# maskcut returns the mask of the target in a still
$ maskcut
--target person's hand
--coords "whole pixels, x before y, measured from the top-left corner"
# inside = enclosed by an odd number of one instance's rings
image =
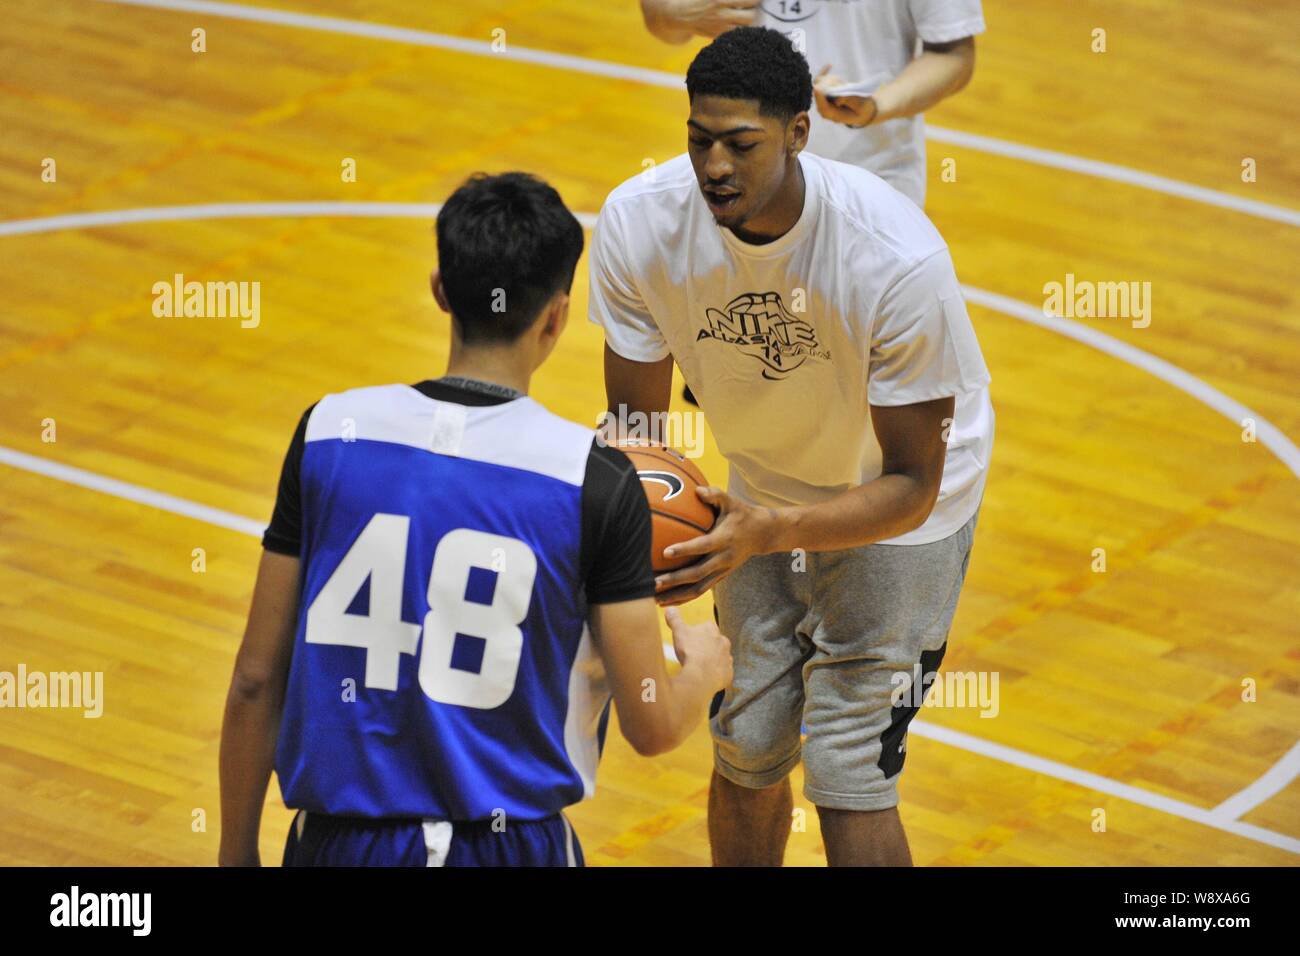
[[[663,18],[673,26],[692,31],[696,35],[714,38],[735,27],[753,25],[758,21],[760,0],[674,0]]]
[[[818,113],[827,120],[858,128],[868,125],[875,119],[878,110],[878,106],[874,97],[853,95],[841,96],[830,96],[826,91],[846,85],[846,81],[830,72],[832,66],[828,63],[814,79],[813,92]]]
[[[672,633],[674,649],[679,662],[685,667],[690,660],[690,666],[700,668],[711,691],[721,690],[730,685],[733,675],[733,670],[730,641],[721,634],[716,624],[712,621],[696,624],[687,624],[678,609],[670,607],[664,613]]]
[[[672,558],[686,556],[699,558],[682,568],[656,576],[656,600],[660,605],[670,606],[685,603],[702,595],[751,556],[768,552],[779,522],[778,514],[772,509],[755,506],[739,500],[715,487],[697,487],[697,493],[703,501],[721,510],[721,515],[709,533],[666,548],[665,556]]]

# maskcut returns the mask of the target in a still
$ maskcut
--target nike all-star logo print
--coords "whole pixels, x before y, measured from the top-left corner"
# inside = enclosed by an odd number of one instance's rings
[[[664,501],[670,500],[680,494],[684,488],[684,484],[680,477],[670,472],[649,470],[638,470],[637,474],[640,480],[660,483],[668,487],[668,492],[664,497]]]
[[[812,325],[786,308],[778,292],[744,293],[735,297],[723,310],[706,308],[707,328],[699,330],[697,342],[707,338],[732,345],[763,363],[763,377],[770,379],[783,378],[810,358],[830,359],[829,351],[821,348]]]

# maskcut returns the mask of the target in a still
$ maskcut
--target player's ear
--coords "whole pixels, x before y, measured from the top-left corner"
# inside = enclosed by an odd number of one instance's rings
[[[792,119],[787,141],[789,150],[793,153],[801,152],[806,148],[810,131],[810,119],[807,111],[801,111]]]
[[[440,308],[445,312],[451,313],[450,307],[445,295],[442,285],[440,270],[435,268],[432,272],[430,278],[430,284],[433,295]]]
[[[545,323],[544,333],[548,338],[557,339],[562,333],[567,324],[570,300],[568,293],[562,291],[556,293],[548,304],[545,311]]]

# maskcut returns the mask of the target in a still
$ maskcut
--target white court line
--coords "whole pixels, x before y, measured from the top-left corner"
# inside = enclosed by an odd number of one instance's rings
[[[1298,742],[1276,762],[1265,774],[1238,793],[1224,801],[1212,811],[1216,817],[1229,820],[1235,820],[1283,790],[1300,774],[1300,742]]]
[[[961,286],[969,302],[1050,330],[1113,356],[1143,370],[1181,390],[1240,426],[1245,418],[1256,422],[1256,437],[1300,479],[1300,447],[1263,416],[1170,362],[1079,322],[1044,314],[1043,310],[1016,299],[968,285]],[[144,208],[73,214],[0,222],[0,237],[153,222],[194,221],[212,219],[294,217],[336,217],[435,218],[442,204],[434,203],[304,201],[300,202],[244,202]],[[579,212],[574,215],[588,229],[594,225],[596,214]]]
[[[0,445],[0,463],[25,471],[37,474],[179,515],[260,538],[266,525],[243,516],[173,496],[169,494],[101,475],[84,469],[55,462]]]
[[[1300,744],[1255,784],[1212,811],[982,738],[919,720],[912,721],[909,733],[1056,779],[1300,855],[1300,840],[1234,819],[1283,788],[1287,782],[1277,768],[1300,750]],[[260,538],[265,525],[252,519],[66,465],[54,463],[0,445],[0,463]],[[663,648],[666,660],[677,661],[670,645]],[[1236,800],[1229,816],[1224,807]]]
[[[349,201],[285,201],[281,202],[232,202],[162,207],[147,207],[91,213],[78,213],[0,222],[0,237],[24,235],[141,223],[250,218],[349,218],[399,218],[436,219],[442,203],[420,203]],[[576,219],[589,230],[595,226],[596,214],[574,213]]]
[[[1109,795],[1259,842],[1296,854],[1300,854],[1300,840],[1228,817],[1215,810],[1209,810],[1031,754],[941,726],[915,721],[909,730],[921,736]]]
[[[199,14],[376,39],[504,59],[684,91],[684,75],[507,44],[504,50],[494,51],[491,43],[416,29],[206,0],[97,0],[108,3]],[[926,124],[926,136],[934,141],[1118,182],[1294,226],[1300,226],[1300,211],[1246,198],[1119,165]]]
[[[1245,418],[1253,420],[1256,426],[1256,436],[1296,477],[1300,479],[1300,448],[1281,430],[1259,414],[1186,371],[1161,358],[1081,323],[1045,314],[1042,309],[1009,297],[963,284],[962,288],[967,301],[1055,332],[1113,356],[1143,370],[1183,391],[1240,426]]]
[[[1114,796],[1300,855],[1300,840],[1235,820],[1282,789],[1300,770],[1300,743],[1261,778],[1211,811],[989,741],[916,720],[911,728],[920,736]],[[1255,417],[1259,436],[1272,436],[1264,443],[1300,478],[1300,450],[1280,430],[1239,403],[1168,362],[1086,326],[1046,315],[1026,303],[973,287],[962,286],[969,301],[989,309],[1055,331],[1146,370],[1230,418]],[[0,223],[0,236],[24,235],[95,226],[232,217],[296,216],[369,216],[371,212],[388,217],[429,218],[437,214],[439,204],[343,202],[230,203],[75,214]],[[259,537],[265,525],[252,519],[0,446],[0,463]],[[590,225],[593,214],[576,214]]]

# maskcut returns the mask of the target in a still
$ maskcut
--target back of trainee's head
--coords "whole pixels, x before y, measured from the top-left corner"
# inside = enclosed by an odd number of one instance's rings
[[[453,193],[443,205],[436,222],[438,257],[444,292],[464,344],[513,343],[535,321],[546,302],[558,291],[569,292],[584,242],[581,226],[551,186],[526,172],[511,172],[495,175],[475,173]]]
[[[761,27],[738,27],[721,34],[699,51],[688,69],[686,83],[689,99],[702,95],[758,101],[760,115],[775,117],[785,123],[798,113],[809,110],[812,104],[812,80],[807,61],[786,36],[778,31]]]

